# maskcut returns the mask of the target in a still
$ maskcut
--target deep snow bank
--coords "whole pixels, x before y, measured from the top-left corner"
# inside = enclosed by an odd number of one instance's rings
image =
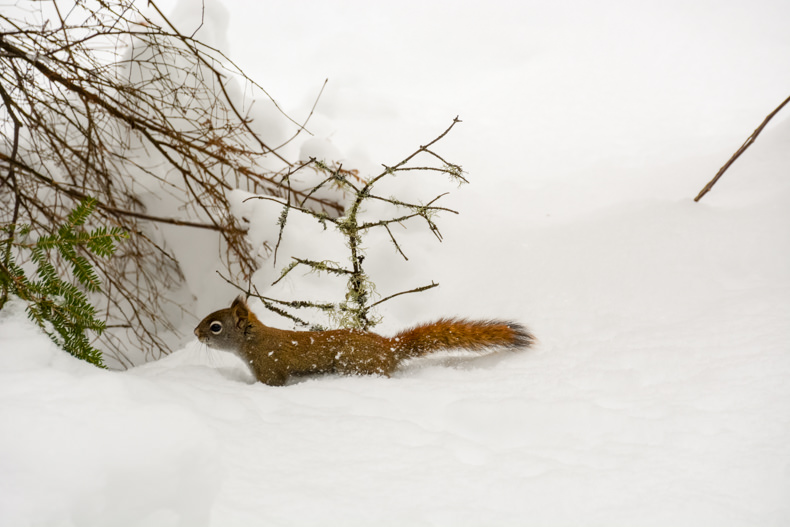
[[[48,338],[26,319],[19,305],[6,307],[0,315],[0,372],[0,515],[3,525],[13,526],[34,525],[207,525],[207,517],[218,490],[219,447],[209,427],[185,402],[170,398],[158,383],[137,377],[100,370],[71,357],[53,346]]]
[[[280,389],[251,383],[238,360],[193,345],[161,361],[124,373],[99,371],[63,355],[17,313],[3,313],[0,324],[0,480],[3,516],[16,525],[365,525],[522,525],[527,517],[532,524],[618,525],[782,525],[790,516],[789,442],[790,358],[790,243],[786,234],[789,193],[765,191],[763,198],[738,207],[667,200],[623,204],[547,225],[508,226],[508,239],[517,240],[504,259],[498,241],[478,231],[469,235],[479,249],[472,256],[461,244],[447,246],[450,261],[465,250],[465,267],[444,273],[445,285],[419,313],[421,319],[448,313],[474,314],[506,311],[530,323],[543,342],[536,352],[475,358],[437,357],[407,365],[394,379],[323,376]],[[467,273],[489,267],[496,260],[498,272],[482,286]]]

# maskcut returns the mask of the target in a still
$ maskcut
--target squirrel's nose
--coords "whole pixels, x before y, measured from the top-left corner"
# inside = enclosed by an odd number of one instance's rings
[[[198,329],[200,328],[196,327],[194,331],[195,336],[199,338],[200,335],[199,334]]]

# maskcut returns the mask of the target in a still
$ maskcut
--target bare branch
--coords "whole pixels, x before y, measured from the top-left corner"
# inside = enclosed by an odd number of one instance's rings
[[[699,202],[710,190],[733,163],[754,143],[756,139],[771,119],[786,105],[790,102],[790,97],[787,97],[776,109],[770,113],[758,127],[728,161],[720,169],[711,181],[707,183],[695,198],[694,201]]]
[[[441,234],[432,216],[440,212],[457,212],[447,208],[434,206],[434,203],[446,194],[440,194],[425,204],[411,203],[394,198],[386,198],[373,194],[373,188],[383,177],[401,172],[433,172],[446,173],[463,181],[460,166],[450,164],[429,148],[448,133],[460,119],[456,118],[451,126],[427,145],[423,146],[393,167],[385,167],[385,171],[358,187],[349,182],[341,167],[332,169],[312,158],[311,163],[330,175],[306,194],[310,195],[332,179],[354,191],[354,198],[343,217],[329,219],[336,229],[344,236],[349,253],[349,267],[343,267],[333,262],[304,259],[293,257],[293,261],[281,270],[280,276],[271,285],[275,285],[299,266],[307,266],[311,271],[328,273],[340,276],[347,280],[345,299],[336,303],[329,314],[335,313],[335,322],[342,326],[367,330],[378,322],[371,312],[377,306],[386,301],[404,294],[420,292],[439,285],[434,284],[394,294],[373,303],[374,286],[364,267],[364,254],[363,235],[377,227],[382,227],[386,230],[398,253],[408,262],[408,259],[388,226],[395,223],[401,224],[411,218],[420,217],[424,219],[430,231],[441,241]],[[377,220],[361,221],[359,215],[363,205],[367,200],[376,200],[391,204],[396,207],[408,209],[409,213]],[[247,199],[259,199],[274,202],[283,207],[279,221],[278,248],[284,235],[286,220],[291,209],[314,217],[323,223],[329,218],[317,212],[298,205],[292,205],[289,200],[282,200],[266,196],[256,196]],[[444,167],[413,166],[408,163],[423,151],[443,163]],[[275,312],[282,314],[279,308]]]
[[[410,290],[397,293],[384,298],[370,305],[370,309],[374,307],[399,296],[407,294],[422,292],[439,286],[439,284],[433,282],[429,285],[420,287]]]

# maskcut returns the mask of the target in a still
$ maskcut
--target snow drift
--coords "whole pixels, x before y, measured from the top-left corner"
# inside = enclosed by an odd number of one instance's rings
[[[408,233],[409,263],[395,261],[391,245],[369,248],[370,274],[384,276],[382,288],[419,276],[440,280],[441,287],[388,306],[382,333],[445,315],[512,318],[526,323],[541,341],[535,352],[478,357],[438,356],[408,364],[392,378],[321,376],[278,389],[255,383],[239,360],[192,343],[167,358],[124,372],[99,371],[64,354],[28,323],[18,303],[0,314],[0,517],[6,525],[100,526],[353,525],[785,525],[790,519],[790,382],[790,179],[790,120],[781,115],[700,204],[690,199],[737,146],[775,102],[749,102],[749,120],[740,111],[701,128],[669,126],[673,122],[692,124],[678,116],[682,85],[700,86],[706,74],[681,62],[661,84],[645,90],[660,95],[647,115],[634,114],[609,91],[620,79],[641,80],[617,66],[661,44],[614,22],[641,19],[631,6],[610,20],[615,1],[590,19],[518,17],[536,33],[483,30],[495,42],[531,52],[535,62],[509,53],[489,61],[471,56],[467,90],[446,97],[464,117],[463,100],[472,101],[466,130],[453,148],[466,153],[472,184],[452,198],[461,216],[443,221],[444,242],[440,247],[418,233]],[[485,110],[520,108],[514,87],[505,84],[496,105],[479,97],[483,71],[493,79],[518,79],[545,95],[546,113],[568,107],[559,122],[573,124],[573,129],[542,128],[542,113],[526,130],[497,110],[480,123]],[[756,41],[696,40],[707,13],[694,5],[672,17],[655,16],[657,32],[673,28],[671,49],[686,47],[698,58],[710,46],[762,49]],[[342,151],[354,152],[354,133],[383,137],[381,129],[417,122],[419,112],[395,115],[369,95],[367,111],[345,123],[371,124],[336,140]],[[575,50],[588,58],[615,51],[619,61],[598,61],[588,94],[563,105],[567,90],[550,97],[552,86],[564,86],[577,63],[569,59]],[[715,36],[733,26],[766,35],[779,62],[786,63],[787,52],[775,28],[733,8],[716,11],[720,25],[703,26]],[[610,147],[605,156],[583,142],[589,137],[598,148],[626,115],[646,133],[615,135],[625,148]],[[764,54],[751,72],[772,72],[776,87],[790,83]],[[328,51],[313,51],[317,65],[330,50],[357,49],[332,32]],[[670,130],[679,134],[665,143],[672,155],[656,154],[656,138]],[[459,9],[455,15],[461,25],[481,21],[481,13]],[[401,127],[384,147],[394,149],[403,143]],[[531,151],[516,163],[508,156],[526,145]],[[479,147],[501,135],[499,149],[483,151]],[[336,93],[329,102],[341,107],[354,101]],[[433,97],[430,86],[399,85]],[[597,118],[607,109],[618,109],[608,124]],[[762,9],[782,21],[781,9],[765,4]],[[446,123],[438,120],[419,125],[436,131]],[[426,101],[421,119],[437,110]],[[427,11],[418,27],[431,28]],[[544,47],[536,45],[535,35],[548,37]],[[231,25],[239,16],[230,0]],[[746,78],[731,80],[745,92]],[[711,62],[707,75],[724,71]]]

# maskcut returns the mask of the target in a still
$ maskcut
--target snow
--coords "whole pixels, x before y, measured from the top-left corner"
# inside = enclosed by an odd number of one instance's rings
[[[0,311],[0,524],[12,526],[483,525],[786,525],[790,520],[790,183],[790,117],[780,114],[700,204],[691,199],[767,114],[788,95],[790,43],[786,30],[790,6],[777,2],[715,2],[512,4],[395,3],[317,2],[308,16],[288,2],[225,1],[231,54],[283,104],[306,115],[325,76],[331,77],[316,119],[321,134],[304,148],[344,153],[347,168],[396,162],[443,130],[457,113],[464,120],[439,149],[464,167],[472,183],[446,197],[461,214],[440,216],[443,244],[416,226],[397,233],[410,261],[402,261],[386,238],[370,240],[366,262],[383,295],[437,280],[441,287],[386,303],[382,333],[444,316],[514,319],[527,325],[541,341],[533,351],[474,357],[449,354],[407,363],[393,378],[316,376],[280,389],[259,384],[236,357],[191,343],[167,358],[123,372],[98,370],[63,353],[27,321],[19,302]],[[233,204],[252,221],[251,237],[271,238],[278,212],[237,192]],[[286,241],[279,259],[312,247],[322,228],[296,216],[290,224],[303,235]],[[294,275],[276,292],[298,296],[307,288],[328,295],[314,275]],[[418,177],[393,184],[430,199],[446,183]],[[260,280],[278,275],[276,268],[264,268]]]

